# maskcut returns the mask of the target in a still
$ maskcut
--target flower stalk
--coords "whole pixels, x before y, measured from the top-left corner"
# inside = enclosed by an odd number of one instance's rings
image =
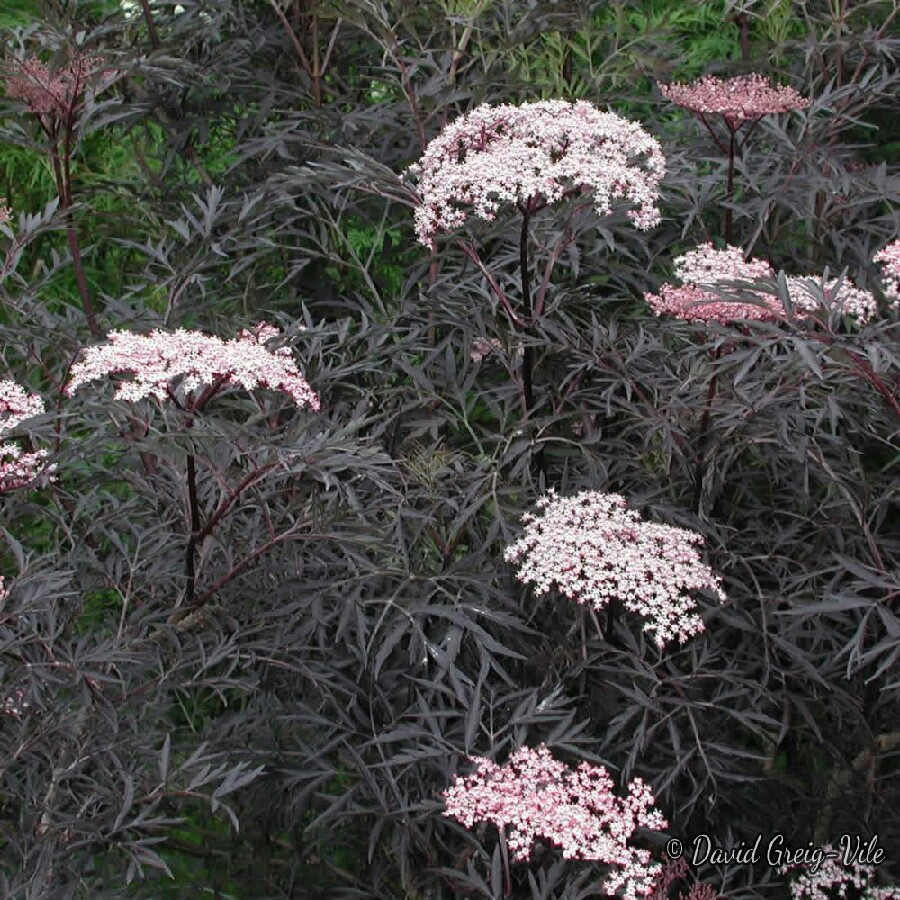
[[[77,227],[72,210],[73,196],[72,158],[77,144],[76,132],[80,111],[91,79],[106,74],[98,58],[74,52],[65,67],[53,72],[37,58],[14,60],[5,81],[8,96],[22,100],[35,119],[46,140],[60,204],[77,287],[88,328],[93,337],[99,337],[101,333],[94,308],[82,257]]]
[[[522,302],[524,312],[525,330],[529,329],[532,325],[534,312],[531,299],[528,248],[528,243],[530,216],[530,208],[528,204],[522,204],[520,208],[522,218],[519,253]],[[525,418],[529,417],[534,409],[534,398],[532,381],[534,362],[534,349],[526,342],[523,348],[522,371],[523,398],[524,402]]]

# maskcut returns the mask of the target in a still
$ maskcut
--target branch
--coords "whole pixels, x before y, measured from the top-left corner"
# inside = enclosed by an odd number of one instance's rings
[[[458,244],[466,255],[475,263],[487,280],[489,285],[499,300],[514,326],[519,330],[526,324],[517,316],[506,295],[494,276],[487,269],[474,247],[460,238]]]
[[[194,608],[202,606],[223,587],[247,569],[253,561],[273,547],[292,538],[299,529],[301,525],[295,525],[286,532],[271,539],[253,551],[227,573],[220,578],[206,591],[198,597],[193,604]]]
[[[245,476],[220,504],[210,516],[205,525],[197,532],[196,539],[199,542],[209,535],[214,527],[224,516],[244,491],[261,479],[272,470],[280,467],[282,463],[271,463],[257,469]]]
[[[284,13],[275,0],[268,0],[271,6],[280,20],[294,47],[304,71],[308,76],[312,77],[314,73],[311,65],[303,47],[296,35]]]

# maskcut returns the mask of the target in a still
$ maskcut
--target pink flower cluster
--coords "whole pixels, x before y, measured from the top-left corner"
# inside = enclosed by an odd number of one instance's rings
[[[658,294],[647,293],[644,297],[658,315],[668,315],[689,321],[729,323],[740,320],[770,320],[778,317],[776,310],[780,305],[776,299],[764,298],[765,305],[721,299],[718,295],[695,285],[676,286],[669,284],[663,284]]]
[[[112,70],[103,68],[103,59],[83,53],[74,53],[65,67],[53,70],[36,57],[12,60],[12,70],[15,74],[6,77],[6,90],[7,96],[22,100],[33,114],[51,119],[65,120],[86,90],[92,79],[101,78],[114,74]]]
[[[551,204],[574,192],[591,191],[599,214],[609,214],[613,201],[623,200],[635,204],[628,214],[638,228],[647,229],[661,221],[656,205],[659,183],[665,172],[665,161],[659,144],[639,125],[610,112],[601,112],[589,103],[554,100],[515,105],[482,105],[447,126],[427,147],[420,163],[408,171],[418,175],[422,201],[415,215],[417,238],[433,250],[435,234],[462,226],[470,214],[490,222],[503,204]]]
[[[514,858],[523,861],[529,859],[533,843],[540,839],[561,847],[565,858],[595,860],[616,867],[603,886],[610,896],[621,889],[628,900],[649,895],[661,870],[661,866],[652,863],[649,851],[628,846],[627,842],[637,827],[659,830],[667,827],[667,822],[658,810],[651,809],[654,799],[648,786],[639,777],[629,784],[627,797],[621,798],[613,794],[613,782],[605,768],[582,763],[574,770],[553,757],[544,744],[537,748],[519,747],[502,767],[487,759],[471,758],[478,766],[473,774],[464,778],[456,777],[452,786],[443,793],[446,804],[445,815],[456,819],[470,830],[476,822],[488,822],[500,829],[510,828],[508,843]]]
[[[847,897],[848,889],[852,887],[861,900],[900,900],[900,888],[894,887],[877,888],[869,883],[875,874],[875,866],[862,864],[854,860],[845,865],[842,855],[831,844],[822,847],[823,858],[816,871],[806,870],[791,882],[791,900],[830,900],[834,897],[843,898]],[[796,870],[799,866],[783,866],[780,870],[783,874]]]
[[[321,404],[318,397],[296,367],[289,348],[270,350],[262,345],[280,334],[278,328],[262,323],[251,330],[242,330],[237,338],[227,341],[198,332],[179,329],[174,332],[156,330],[145,336],[125,331],[112,331],[105,345],[87,348],[81,361],[74,365],[65,391],[69,395],[84,384],[115,373],[131,373],[135,379],[119,386],[115,397],[132,402],[149,397],[165,400],[173,380],[181,379],[181,388],[187,393],[203,385],[213,386],[227,382],[239,384],[249,391],[261,386],[287,393],[300,406],[318,410]]]
[[[719,580],[701,560],[697,548],[703,545],[703,537],[685,529],[643,522],[636,511],[626,510],[626,501],[620,495],[586,491],[563,499],[551,492],[536,503],[544,515],[525,514],[526,534],[505,551],[506,562],[519,563],[518,581],[534,585],[537,594],[545,594],[554,589],[566,597],[599,610],[615,598],[647,620],[643,627],[661,648],[671,640],[683,641],[704,630],[702,619],[692,611],[696,606],[691,591],[707,589],[724,601]]]
[[[96,75],[104,74],[102,60],[93,56],[77,53],[72,55],[67,65],[54,71],[36,57],[12,60],[12,70],[15,74],[6,77],[6,93],[10,97],[22,100],[34,114],[55,119],[65,119],[87,87],[89,80]]]
[[[877,302],[873,294],[857,288],[845,278],[838,290],[839,279],[832,279],[824,282],[808,276],[788,276],[786,280],[791,300],[799,310],[807,312],[815,311],[819,305],[819,297],[823,294],[826,302],[830,305],[837,305],[842,314],[855,316],[861,324],[866,322],[877,312]]]
[[[29,394],[21,387],[13,381],[7,380],[0,382],[0,435],[13,429],[25,420],[40,415],[44,412],[44,403],[39,396]]]
[[[33,483],[39,475],[49,476],[49,480],[53,480],[52,473],[55,469],[55,465],[46,465],[47,450],[43,450],[27,453],[23,452],[17,445],[10,443],[0,444],[0,493],[27,486]]]
[[[0,199],[0,225],[7,224],[10,220],[12,215],[11,210],[7,206],[4,199]]]
[[[889,244],[874,256],[874,261],[881,264],[885,285],[885,294],[893,301],[893,305],[900,305],[900,238]]]
[[[707,75],[690,84],[676,82],[669,85],[660,85],[660,90],[667,99],[679,106],[701,116],[712,114],[722,115],[729,127],[734,130],[747,121],[757,120],[768,114],[789,112],[809,106],[810,100],[802,97],[795,89],[785,86],[774,86],[762,75],[755,73],[729,78]]]
[[[658,315],[669,315],[690,321],[727,323],[739,320],[777,320],[786,318],[786,311],[780,300],[771,294],[751,291],[753,302],[743,299],[730,300],[721,294],[738,288],[737,283],[774,278],[775,273],[768,262],[761,260],[746,260],[741,250],[730,245],[718,251],[708,242],[674,260],[675,275],[684,283],[680,286],[664,283],[657,294],[646,292],[645,299]],[[786,280],[791,299],[799,312],[814,312],[818,307],[820,294],[831,305],[838,305],[842,314],[855,316],[863,324],[877,311],[877,302],[872,294],[857,288],[844,278],[838,291],[839,278],[820,283],[817,294],[816,279],[806,276],[788,276]]]
[[[7,491],[30,484],[41,474],[50,475],[55,467],[44,464],[48,451],[42,450],[26,454],[15,443],[1,443],[0,448],[0,491]],[[40,397],[28,394],[12,380],[0,381],[0,437],[4,436],[22,422],[44,412],[44,404]]]
[[[729,323],[738,320],[766,320],[784,317],[784,310],[778,299],[761,294],[754,294],[759,303],[725,299],[714,291],[726,289],[733,283],[774,277],[774,272],[768,262],[761,260],[746,260],[741,249],[731,246],[718,250],[708,241],[674,260],[676,276],[683,282],[682,287],[664,283],[658,294],[648,293],[644,297],[658,315],[670,315],[690,321]]]

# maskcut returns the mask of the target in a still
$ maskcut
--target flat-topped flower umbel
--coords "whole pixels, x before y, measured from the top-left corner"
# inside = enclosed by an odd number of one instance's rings
[[[113,374],[129,374],[134,377],[119,384],[115,397],[132,402],[151,397],[159,401],[169,399],[184,413],[185,427],[193,427],[195,417],[227,384],[238,384],[249,391],[262,387],[286,393],[301,408],[306,406],[317,411],[320,407],[319,398],[297,368],[289,348],[267,349],[264,343],[281,335],[279,329],[263,321],[251,329],[242,330],[236,338],[227,341],[197,332],[180,329],[173,332],[157,330],[145,335],[122,331],[111,331],[106,344],[87,348],[82,359],[73,366],[65,392],[69,396],[82,385]],[[198,497],[196,460],[192,451],[187,456],[188,531],[185,550],[185,605],[201,604],[234,575],[228,576],[198,598],[196,594],[196,555],[198,547],[243,492],[276,466],[262,465],[250,473],[203,522]],[[233,572],[242,571],[239,565]]]
[[[833,897],[857,897],[861,900],[900,900],[900,886],[879,887],[872,882],[876,875],[876,866],[862,863],[855,859],[850,859],[843,841],[837,849],[831,844],[826,844],[821,848],[822,858],[813,872],[813,865],[800,863],[782,866],[778,871],[782,874],[797,872],[799,876],[792,880],[790,886],[792,900],[829,900]]]
[[[806,108],[810,104],[810,100],[801,96],[795,89],[787,86],[774,86],[762,75],[754,73],[728,78],[707,75],[689,84],[676,82],[668,85],[659,84],[660,90],[667,99],[701,117],[713,114],[722,115],[730,129],[739,128],[744,122],[758,120],[764,115],[782,113]]]
[[[443,794],[446,804],[445,815],[456,819],[470,829],[478,822],[487,822],[502,830],[509,827],[508,844],[514,858],[520,861],[529,860],[535,840],[541,840],[560,846],[566,859],[596,860],[614,867],[603,886],[610,896],[622,889],[625,899],[650,895],[661,869],[661,865],[652,863],[649,851],[628,846],[627,842],[638,827],[659,830],[668,827],[662,813],[651,808],[654,798],[648,786],[638,777],[629,784],[627,796],[620,798],[613,793],[614,783],[605,768],[582,763],[575,769],[554,758],[544,744],[535,749],[522,747],[512,753],[503,767],[487,759],[472,757],[478,768],[468,777],[456,776],[453,785]]]
[[[775,274],[769,263],[763,260],[747,260],[740,248],[728,246],[721,250],[716,249],[708,242],[674,260],[675,275],[684,283],[680,286],[662,284],[659,294],[647,293],[644,297],[658,315],[669,315],[689,321],[726,323],[738,320],[763,320],[784,318],[785,312],[779,299],[761,294],[757,296],[759,304],[724,298],[709,288],[726,288],[735,282],[752,282],[760,278],[771,279]]]
[[[608,214],[614,201],[626,201],[636,206],[627,213],[639,228],[646,229],[658,224],[660,215],[656,205],[659,183],[665,172],[665,162],[659,143],[639,125],[610,112],[602,112],[589,103],[554,100],[515,105],[482,105],[448,125],[427,147],[420,163],[409,170],[418,176],[422,202],[415,214],[417,238],[433,250],[435,234],[459,228],[471,215],[491,222],[503,203],[535,209],[561,200],[566,195],[591,192],[600,215]]]
[[[0,491],[10,490],[30,484],[40,474],[49,475],[55,467],[45,465],[46,449],[25,454],[15,443],[2,443],[0,447]],[[37,395],[28,394],[22,387],[10,380],[0,381],[0,437],[4,436],[24,421],[45,412],[43,400]]]
[[[6,433],[27,419],[40,415],[45,411],[43,400],[39,396],[27,393],[21,386],[10,380],[0,381],[0,434]]]
[[[586,490],[566,499],[551,492],[536,503],[543,515],[527,514],[523,517],[526,534],[505,551],[505,561],[519,564],[517,580],[533,585],[539,595],[555,590],[568,598],[600,611],[614,600],[647,619],[644,628],[661,648],[671,640],[684,641],[705,629],[701,618],[692,611],[697,606],[690,592],[705,588],[724,601],[719,580],[701,560],[697,549],[705,542],[701,535],[680,528],[643,522],[637,512],[626,509],[626,501],[621,495]]]
[[[69,396],[82,385],[115,373],[130,373],[134,379],[120,384],[115,395],[117,399],[137,401],[150,396],[162,401],[171,396],[177,381],[186,394],[202,386],[206,388],[204,402],[228,383],[239,384],[249,391],[261,386],[289,394],[300,408],[307,406],[316,412],[320,406],[319,398],[296,367],[289,348],[267,349],[263,343],[281,334],[278,329],[264,322],[250,330],[242,330],[237,338],[226,341],[194,331],[179,329],[173,332],[157,330],[145,335],[124,331],[112,331],[106,344],[87,348],[81,361],[74,365],[65,391]]]
[[[644,297],[658,315],[668,315],[688,321],[708,323],[717,322],[724,324],[744,320],[772,320],[778,318],[777,307],[782,306],[777,298],[764,298],[775,301],[766,306],[723,299],[716,294],[699,286],[691,284],[679,286],[664,283],[660,288],[658,294],[648,293]]]

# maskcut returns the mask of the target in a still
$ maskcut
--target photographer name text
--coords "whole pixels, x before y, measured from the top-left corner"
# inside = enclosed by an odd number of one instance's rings
[[[751,844],[745,841],[729,846],[719,846],[707,833],[695,836],[691,845],[690,861],[692,865],[700,865],[708,862],[714,865],[734,863],[741,864],[757,864],[764,861],[773,868],[802,865],[808,867],[811,873],[815,874],[825,859],[840,859],[842,864],[877,865],[884,861],[884,850],[877,846],[878,839],[877,835],[866,840],[848,833],[841,836],[837,848],[829,849],[809,843],[801,847],[792,847],[783,834],[775,834],[764,844],[764,837],[760,834]],[[684,846],[679,839],[672,839],[667,843],[666,852],[670,859],[678,859],[685,854]]]

